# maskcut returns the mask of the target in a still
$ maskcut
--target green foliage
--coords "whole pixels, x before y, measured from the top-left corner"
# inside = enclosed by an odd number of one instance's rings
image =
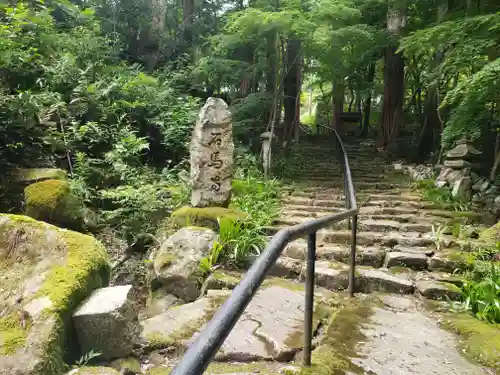
[[[238,266],[244,266],[251,255],[259,255],[266,242],[266,239],[260,228],[250,221],[237,222],[226,220],[221,220],[219,224],[220,231],[219,234],[219,240],[225,249],[225,262]]]
[[[498,98],[500,63],[498,56],[498,38],[500,34],[500,13],[484,9],[484,13],[470,17],[463,17],[463,14],[453,13],[448,21],[415,31],[401,40],[400,49],[408,56],[414,58],[421,64],[420,69],[425,71],[424,82],[425,86],[436,85],[440,88],[442,110],[448,112],[442,140],[445,147],[450,147],[458,138],[466,136],[474,140],[491,136],[491,132],[496,132],[498,121],[498,111],[493,110]],[[438,62],[435,57],[440,48],[443,52]]]
[[[301,145],[292,144],[283,150],[279,150],[273,157],[272,162],[272,171],[275,176],[286,179],[293,179],[299,177],[302,173],[302,172],[307,170],[310,166],[306,158],[303,157],[299,151]]]
[[[208,256],[201,259],[200,262],[199,269],[202,276],[208,275],[221,260],[224,250],[224,245],[217,241],[213,243],[212,247]]]
[[[77,368],[82,367],[87,365],[93,360],[99,357],[103,353],[97,352],[93,351],[95,350],[90,350],[90,351],[86,353],[77,361],[73,367],[73,368]]]
[[[464,284],[462,288],[462,292],[464,300],[462,307],[464,310],[471,311],[478,319],[487,321],[491,323],[500,323],[500,267],[493,262],[490,262],[486,272],[483,271],[481,276],[470,277]]]
[[[91,8],[82,10],[68,3],[56,4],[51,8],[19,2],[14,7],[2,6],[2,27],[0,31],[0,61],[2,66],[0,85],[0,163],[9,167],[27,166],[32,167],[52,165],[58,159],[66,158],[72,169],[70,186],[80,199],[100,214],[100,223],[118,228],[121,234],[131,238],[139,232],[151,230],[157,221],[186,200],[188,192],[182,161],[187,153],[187,145],[193,125],[198,104],[196,100],[177,91],[172,85],[173,76],[167,69],[149,76],[138,64],[125,64],[119,60],[119,46],[102,33],[99,22]],[[66,15],[60,17],[60,10]]]
[[[441,188],[435,187],[435,181],[431,179],[429,180],[422,180],[417,182],[416,186],[421,192],[423,199],[433,203],[438,207],[445,208],[452,208],[456,211],[467,211],[470,207],[470,203],[465,199],[454,197],[453,196],[449,188]]]

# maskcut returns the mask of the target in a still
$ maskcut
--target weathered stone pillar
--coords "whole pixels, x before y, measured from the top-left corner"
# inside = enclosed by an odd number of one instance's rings
[[[269,169],[270,169],[271,163],[271,147],[272,133],[270,132],[263,132],[260,137],[262,141],[262,148],[263,164],[264,174],[265,178],[267,178]]]
[[[231,185],[233,173],[233,160],[234,146],[232,132],[231,114],[226,103],[221,98],[209,98],[200,111],[193,133],[190,148],[190,159],[192,192],[191,203],[193,207],[200,207],[217,206],[228,207],[231,196]]]

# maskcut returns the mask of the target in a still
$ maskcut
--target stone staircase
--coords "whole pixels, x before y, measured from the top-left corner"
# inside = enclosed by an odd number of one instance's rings
[[[305,255],[307,248],[306,239],[300,239],[288,245],[208,368],[206,374],[246,375],[255,374],[343,375],[362,374],[391,375],[476,375],[493,373],[466,360],[457,348],[457,338],[451,333],[444,331],[437,322],[435,311],[427,309],[427,299],[443,300],[458,298],[460,279],[454,275],[453,270],[468,267],[467,252],[460,249],[465,245],[449,236],[434,239],[431,227],[455,217],[456,213],[436,207],[422,200],[418,192],[412,190],[405,176],[399,174],[377,153],[372,145],[353,143],[346,145],[359,207],[356,265],[356,298],[352,299],[347,296],[350,231],[345,220],[317,232],[317,250],[312,369],[301,368],[303,340]],[[236,272],[217,270],[212,274],[206,295],[194,302],[177,306],[143,321],[143,337],[149,348],[141,357],[142,372],[151,375],[167,375],[179,358],[231,291],[239,281],[242,275]],[[310,166],[297,181],[288,183],[284,189],[281,216],[268,231],[270,237],[282,228],[345,209],[342,172],[328,142],[301,145],[300,152]]]
[[[432,299],[458,298],[459,294],[456,284],[461,280],[452,274],[455,269],[467,267],[467,253],[460,250],[460,243],[450,237],[434,238],[432,229],[452,218],[454,213],[435,209],[432,203],[422,201],[419,193],[411,189],[409,182],[405,176],[398,172],[369,145],[347,145],[346,150],[348,154],[359,207],[356,262],[358,266],[356,291],[364,293],[376,291],[407,294],[416,293]],[[314,218],[345,210],[345,198],[343,194],[343,181],[341,168],[335,157],[329,157],[328,146],[324,144],[302,148],[302,157],[309,161],[311,167],[294,183],[287,186],[280,217],[268,233],[273,234],[283,227],[298,224]],[[343,290],[347,288],[347,280],[351,233],[348,229],[348,224],[345,220],[317,232],[316,284],[331,290]],[[273,271],[275,275],[302,278],[302,261],[305,257],[307,246],[306,240],[298,240],[288,245]],[[437,251],[436,242],[442,242],[438,247],[447,246],[445,250]]]

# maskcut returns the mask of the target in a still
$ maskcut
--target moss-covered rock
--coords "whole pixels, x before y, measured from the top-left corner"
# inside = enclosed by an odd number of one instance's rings
[[[29,185],[25,190],[25,194],[26,214],[31,217],[40,220],[63,227],[79,230],[83,224],[83,208],[76,197],[72,194],[68,181],[50,179]]]
[[[449,249],[437,254],[430,258],[428,266],[429,270],[434,271],[440,271],[454,273],[456,270],[461,271],[473,268],[474,264],[474,260],[471,253],[454,249]]]
[[[61,229],[25,216],[9,215],[0,216],[0,267],[1,271],[0,308],[2,315],[0,322],[0,375],[18,374],[33,375],[59,375],[65,371],[65,361],[74,359],[77,354],[73,334],[70,328],[71,314],[81,302],[85,298],[94,290],[107,285],[110,271],[107,254],[103,246],[92,237],[71,231]]]
[[[112,362],[110,366],[121,374],[124,373],[128,373],[126,370],[132,371],[133,373],[140,374],[141,372],[141,365],[138,359],[133,357],[130,357],[126,358],[121,358],[116,360]]]
[[[217,235],[211,230],[207,228],[196,229],[198,228],[187,227],[179,230],[162,243],[157,251],[151,255],[153,275],[151,279],[153,285],[162,285],[164,290],[188,302],[194,301],[199,296],[199,289],[201,282],[200,277],[201,275],[199,266],[202,259],[208,255],[215,241],[217,241]]]
[[[218,228],[218,221],[224,219],[232,221],[237,221],[245,219],[248,215],[244,212],[233,208],[211,207],[200,208],[184,206],[173,212],[172,217],[176,225],[181,226],[190,226],[194,225],[204,227],[206,227],[217,230]]]

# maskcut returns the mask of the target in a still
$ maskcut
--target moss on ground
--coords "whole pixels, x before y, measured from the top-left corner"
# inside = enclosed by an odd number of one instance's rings
[[[173,368],[159,367],[155,367],[150,369],[149,369],[146,374],[149,375],[168,375],[171,373],[172,369]]]
[[[184,206],[178,209],[172,213],[172,217],[175,223],[179,226],[189,226],[194,225],[214,229],[218,229],[218,222],[220,219],[224,219],[232,221],[236,221],[243,220],[248,217],[248,214],[242,211],[233,208],[213,207],[200,208]]]
[[[360,325],[367,321],[372,314],[373,300],[365,299],[348,299],[346,298],[341,305],[331,316],[322,341],[318,347],[312,352],[312,366],[309,368],[304,368],[300,370],[300,375],[338,375],[343,374],[348,370],[352,373],[363,373],[360,369],[351,362],[350,358],[357,356],[355,350],[358,342],[366,340],[360,330]]]
[[[83,223],[82,216],[83,209],[80,205],[77,199],[72,193],[68,181],[50,179],[29,185],[25,189],[26,214],[30,217],[63,227],[74,229],[81,229]]]
[[[444,317],[444,327],[459,334],[462,338],[460,345],[464,353],[472,359],[486,366],[493,368],[500,372],[500,324],[491,324],[481,321],[466,313],[458,313],[456,314],[446,314]]]
[[[273,367],[273,363],[260,362],[248,363],[244,363],[240,364],[219,362],[212,362],[208,367],[205,373],[212,374],[237,374],[256,373],[268,375],[278,375],[279,373],[276,364]],[[281,364],[282,366],[285,364]]]
[[[226,288],[228,289],[232,289],[239,283],[241,279],[241,275],[220,269],[215,271],[209,276],[210,280],[208,287],[210,289],[222,289]]]

